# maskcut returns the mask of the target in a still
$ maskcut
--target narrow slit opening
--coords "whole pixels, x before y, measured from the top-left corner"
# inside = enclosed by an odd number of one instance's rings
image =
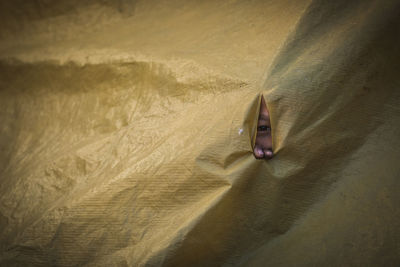
[[[270,114],[265,101],[264,96],[261,96],[259,113],[258,116],[255,142],[253,150],[253,154],[256,159],[271,159],[274,155],[272,147],[271,125],[270,118]]]

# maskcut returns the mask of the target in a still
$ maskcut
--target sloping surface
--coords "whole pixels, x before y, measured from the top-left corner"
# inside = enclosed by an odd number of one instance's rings
[[[2,1],[0,5],[2,24],[0,31],[0,148],[0,266],[77,266],[398,266],[400,262],[400,181],[400,77],[400,1],[125,1],[37,1]],[[265,97],[270,111],[275,158],[268,161],[256,161],[251,153],[260,95]]]

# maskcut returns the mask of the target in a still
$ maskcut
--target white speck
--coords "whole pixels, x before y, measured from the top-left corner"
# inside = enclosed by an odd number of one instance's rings
[[[240,135],[243,133],[243,129],[241,127],[238,132],[239,136]]]

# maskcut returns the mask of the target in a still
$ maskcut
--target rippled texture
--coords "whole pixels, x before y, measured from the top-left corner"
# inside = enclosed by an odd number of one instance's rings
[[[115,1],[37,1],[3,1],[0,5],[2,25],[0,34],[0,266],[81,266],[396,266],[400,264],[399,160],[400,156],[400,82],[398,65],[400,61],[400,1],[310,1]],[[275,157],[268,161],[258,161],[251,155],[261,94],[265,97],[270,112]]]

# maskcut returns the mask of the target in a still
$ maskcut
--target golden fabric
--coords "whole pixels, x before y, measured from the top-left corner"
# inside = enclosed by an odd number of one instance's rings
[[[400,49],[400,2],[388,0],[346,1],[311,0],[229,1],[76,1],[1,1],[0,62],[0,266],[322,266],[398,266],[400,262],[400,181]],[[268,161],[255,159],[252,150],[261,95],[265,96],[271,117],[274,158]]]

